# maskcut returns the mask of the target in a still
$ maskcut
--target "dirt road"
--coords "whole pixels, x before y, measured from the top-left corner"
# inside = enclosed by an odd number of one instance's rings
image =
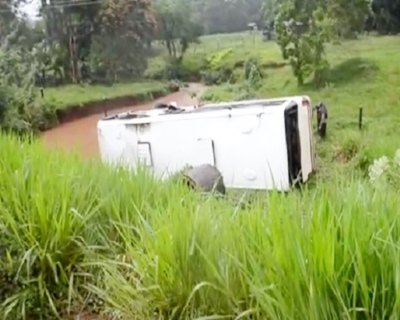
[[[97,131],[96,127],[98,120],[105,115],[101,113],[63,124],[42,134],[41,138],[45,146],[51,149],[58,149],[67,152],[71,152],[76,151],[86,157],[99,157],[99,151],[97,139]],[[137,105],[115,110],[108,114],[112,114],[132,110],[145,110],[153,107],[156,102],[167,102],[176,101],[178,105],[189,105],[197,102],[197,98],[192,98],[191,93],[196,93],[198,97],[203,93],[205,88],[200,84],[190,84],[188,88],[183,88],[179,91],[148,103]]]

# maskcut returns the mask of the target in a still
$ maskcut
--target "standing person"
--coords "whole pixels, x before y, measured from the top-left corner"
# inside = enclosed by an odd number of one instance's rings
[[[317,118],[318,134],[323,138],[325,138],[326,134],[327,125],[328,113],[327,109],[324,103],[320,102],[316,107],[317,113]]]

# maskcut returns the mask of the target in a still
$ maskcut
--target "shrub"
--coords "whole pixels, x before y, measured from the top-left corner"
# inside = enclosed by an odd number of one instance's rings
[[[221,50],[211,54],[210,55],[206,57],[206,63],[208,68],[213,70],[217,70],[224,66],[224,62],[227,57],[234,52],[232,48],[226,48],[228,49]]]
[[[41,101],[38,94],[38,89],[35,87],[37,66],[33,55],[28,52],[19,50],[2,50],[0,53],[0,72],[2,76],[0,79],[0,128],[4,130],[16,132],[21,134],[46,128],[55,121],[55,115],[51,108]]]
[[[162,80],[166,78],[166,61],[160,58],[155,58],[150,61],[149,62],[148,67],[145,72],[143,76],[147,79],[159,80]]]
[[[244,68],[245,78],[247,82],[247,85],[251,87],[253,89],[259,89],[262,84],[261,82],[264,77],[262,69],[260,66],[260,62],[256,59],[254,58],[250,58],[250,59],[246,61]]]
[[[368,170],[369,178],[372,183],[387,183],[394,186],[398,191],[400,187],[400,149],[395,152],[394,158],[390,159],[386,156],[382,156],[380,159],[375,159],[373,163],[369,166]]]
[[[225,82],[229,82],[232,78],[232,70],[228,67],[222,67],[218,70],[206,70],[201,72],[202,77],[202,81],[207,85],[217,85],[221,84]]]
[[[352,137],[348,137],[336,152],[336,159],[340,161],[347,162],[353,159],[358,153],[361,147],[361,143],[360,139],[357,139]]]

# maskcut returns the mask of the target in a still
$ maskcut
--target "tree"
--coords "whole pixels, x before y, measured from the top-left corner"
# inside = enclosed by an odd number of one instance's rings
[[[203,21],[203,25],[206,33],[229,33],[242,31],[247,29],[248,24],[254,22],[254,18],[258,19],[260,17],[254,17],[255,10],[260,15],[262,2],[261,1],[245,0],[206,0],[204,4]],[[258,6],[253,5],[255,2],[259,4]]]
[[[264,32],[264,36],[269,40],[273,39],[272,38],[272,34],[274,29],[275,24],[275,20],[277,12],[277,6],[278,8],[277,0],[264,0],[262,7],[263,16],[265,21]]]
[[[1,0],[0,3],[0,42],[15,29],[15,25],[24,19],[18,18],[17,14],[19,10],[20,5],[26,2],[26,0]]]
[[[79,62],[88,58],[90,54],[90,50],[92,38],[98,29],[97,18],[102,4],[98,1],[93,0],[83,1],[77,1],[73,3],[60,2],[59,0],[41,0],[41,13],[44,18],[48,50],[53,54],[59,54],[59,58],[52,58],[58,64],[57,68],[62,68],[62,73],[66,78],[67,81],[79,82],[81,78],[79,67]]]
[[[372,0],[372,4],[371,7],[374,14],[374,23],[375,27],[380,33],[384,34],[395,33],[400,32],[400,0]]]
[[[204,34],[223,33],[229,33],[243,31],[247,29],[250,23],[254,23],[261,29],[264,25],[264,20],[262,8],[264,0],[187,0],[186,4],[190,5],[192,21],[201,26]]]
[[[277,0],[264,0],[262,6],[262,10],[264,17],[265,23],[266,21],[266,26],[270,26],[274,21],[277,13],[277,9],[278,5]]]
[[[5,15],[0,14],[0,24],[7,21],[7,27],[1,29],[0,48],[0,129],[22,134],[46,128],[51,121],[54,121],[54,110],[52,111],[44,105],[42,100],[38,98],[38,90],[36,86],[37,78],[39,71],[39,66],[37,56],[35,50],[37,44],[42,37],[41,28],[31,24],[26,19],[18,10],[23,1],[8,0],[1,3],[0,7],[4,10]]]
[[[181,63],[185,54],[191,43],[197,42],[199,37],[202,33],[202,29],[200,25],[194,21],[192,7],[190,1],[184,0],[158,0],[156,3],[156,14],[158,26],[158,37],[165,45],[172,63]]]
[[[46,51],[50,53],[52,64],[48,65],[49,69],[62,70],[61,74],[65,77],[67,81],[78,82],[86,78],[90,78],[90,74],[107,77],[109,80],[138,74],[138,69],[142,70],[145,66],[145,55],[142,42],[146,42],[154,31],[155,23],[151,0],[106,0],[102,1],[94,0],[77,0],[69,3],[65,1],[55,0],[42,0],[41,14],[44,18],[46,29]],[[93,72],[89,72],[90,66]]]
[[[278,44],[280,45],[284,59],[289,60],[294,74],[297,79],[299,85],[303,85],[307,77],[313,74],[316,82],[320,83],[323,79],[324,72],[327,69],[328,63],[325,57],[325,43],[331,40],[333,33],[334,22],[326,13],[327,8],[325,0],[283,0],[279,6],[278,13],[276,20],[276,30],[278,37]]]
[[[357,34],[363,31],[365,26],[366,21],[370,12],[370,0],[329,0],[328,3],[328,13],[331,17],[335,19],[335,32],[339,38],[353,38],[357,37]]]
[[[1,11],[0,18],[0,40],[3,40],[6,35],[10,32],[10,28],[11,24],[16,18],[15,14],[13,10],[13,1],[9,0],[5,0],[0,2],[0,13]]]
[[[355,37],[357,33],[363,30],[369,11],[369,0],[282,0],[278,8],[278,15],[276,21],[276,29],[278,36],[278,41],[284,58],[290,61],[294,74],[298,81],[299,85],[303,84],[306,78],[314,73],[314,81],[318,84],[322,84],[325,78],[325,73],[328,69],[329,65],[325,57],[325,44],[335,39]]]
[[[95,37],[91,49],[91,53],[92,65],[95,64],[96,68],[104,71],[109,79],[116,81],[122,79],[136,77],[140,75],[145,71],[146,65],[146,56],[145,45],[150,38],[152,38],[156,27],[156,22],[152,6],[150,0],[108,0],[106,4],[102,7],[99,17],[100,21],[100,27],[99,32]]]
[[[36,76],[38,68],[34,55],[29,51],[18,48],[10,48],[6,49],[2,48],[0,52],[0,129],[10,131],[21,134],[28,133],[41,129],[45,129],[50,122],[54,120],[54,113],[44,105],[42,100],[38,99],[38,91],[35,85]]]

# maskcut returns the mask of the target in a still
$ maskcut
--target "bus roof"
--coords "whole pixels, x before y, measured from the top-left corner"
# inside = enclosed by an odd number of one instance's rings
[[[120,120],[120,121],[133,120],[141,120],[146,122],[153,118],[166,116],[191,115],[200,114],[204,115],[209,113],[218,114],[241,109],[242,110],[249,108],[257,108],[274,107],[278,109],[286,108],[290,102],[294,102],[305,97],[295,96],[293,97],[271,99],[247,100],[233,102],[208,103],[200,106],[177,106],[174,104],[160,108],[156,108],[148,110],[130,111],[123,113],[119,113],[102,118],[101,121]]]

